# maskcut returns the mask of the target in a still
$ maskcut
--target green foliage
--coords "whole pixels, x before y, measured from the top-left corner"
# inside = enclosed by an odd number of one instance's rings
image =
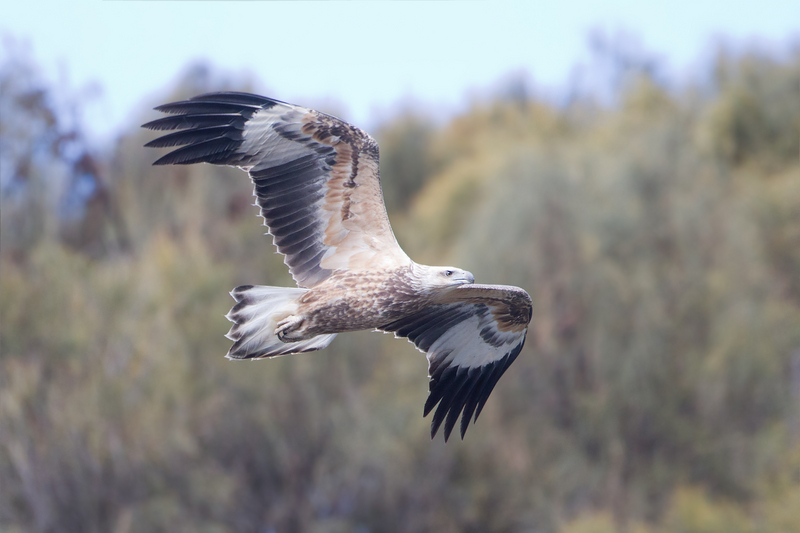
[[[249,182],[236,170],[207,166],[152,168],[147,133],[132,128],[100,162],[111,216],[75,226],[78,236],[100,224],[104,254],[71,243],[57,227],[46,168],[67,168],[61,151],[30,152],[35,140],[49,139],[60,120],[41,99],[27,108],[12,103],[25,90],[3,91],[1,136],[17,161],[34,161],[30,187],[2,190],[3,239],[0,254],[0,529],[12,531],[533,531],[663,533],[776,532],[800,530],[800,206],[796,77],[800,55],[785,59],[753,54],[718,58],[712,91],[672,94],[645,76],[628,84],[614,107],[602,108],[586,100],[561,109],[527,98],[483,103],[439,129],[418,116],[401,116],[380,130],[384,184],[395,230],[412,257],[422,262],[459,265],[472,271],[481,282],[521,285],[534,298],[534,316],[526,348],[496,390],[466,442],[428,441],[428,422],[419,416],[427,392],[424,359],[410,344],[372,333],[343,334],[322,352],[255,363],[225,361],[229,289],[244,283],[292,284],[256,221]],[[198,66],[188,71],[173,97],[239,85]],[[1,88],[28,80],[7,65],[0,72]],[[125,228],[126,246],[109,244],[118,228]],[[16,124],[44,124],[40,131],[17,129]]]
[[[701,482],[715,493],[741,502],[753,497],[757,488],[753,481],[763,474],[758,440],[749,438],[797,411],[786,372],[793,352],[800,346],[800,310],[774,272],[777,265],[765,259],[764,234],[780,242],[769,247],[786,260],[784,280],[793,279],[793,248],[782,246],[793,239],[799,196],[774,196],[769,189],[745,182],[739,187],[735,159],[723,162],[699,152],[686,132],[696,128],[705,115],[674,100],[644,79],[627,94],[621,111],[601,115],[592,126],[506,152],[506,162],[496,166],[456,240],[448,238],[431,244],[451,247],[454,262],[473,271],[479,280],[499,279],[528,288],[534,301],[534,331],[514,375],[501,391],[511,420],[524,415],[517,405],[549,423],[528,426],[529,453],[550,455],[553,463],[586,471],[574,498],[587,498],[617,512],[619,518],[651,519],[660,515],[670,488],[685,482]],[[796,188],[797,161],[780,181],[781,191]],[[548,431],[564,432],[571,438],[548,451]]]
[[[379,129],[375,136],[381,148],[381,179],[387,210],[391,213],[405,210],[410,202],[434,171],[434,164],[429,146],[434,137],[434,125],[423,116],[407,113],[394,119]]]
[[[733,58],[722,51],[718,56],[714,74],[719,93],[712,105],[708,106],[706,121],[708,143],[718,155],[738,165],[747,162],[769,170],[796,163],[800,144],[800,101],[797,97],[797,87],[800,76],[800,57],[796,49],[787,62],[782,62],[763,53],[750,52],[741,57]]]

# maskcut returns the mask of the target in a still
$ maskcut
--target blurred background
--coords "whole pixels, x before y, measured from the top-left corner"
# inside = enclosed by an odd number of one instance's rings
[[[31,2],[4,7],[0,77],[0,531],[403,532],[732,533],[800,531],[800,33],[791,2],[675,4],[670,10],[629,2],[575,3],[559,8],[532,2],[344,2]],[[292,285],[291,279],[260,224],[247,177],[237,170],[209,166],[151,167],[160,152],[142,148],[154,135],[138,126],[159,116],[150,107],[218,89],[252,91],[336,114],[368,130],[380,142],[385,200],[400,243],[418,263],[459,265],[483,282],[519,285],[532,295],[535,311],[525,350],[502,379],[466,440],[432,441],[421,409],[427,395],[426,360],[411,344],[369,332],[341,335],[322,352],[251,363],[225,361],[229,289],[241,284]]]

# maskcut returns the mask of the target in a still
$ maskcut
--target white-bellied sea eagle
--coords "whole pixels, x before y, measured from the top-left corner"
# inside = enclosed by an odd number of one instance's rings
[[[432,420],[432,438],[443,422],[446,441],[460,415],[462,439],[473,416],[477,419],[496,382],[521,352],[532,313],[531,299],[524,289],[508,286],[474,284],[473,274],[459,268],[418,265],[398,245],[389,223],[380,185],[378,145],[367,133],[329,115],[262,96],[222,91],[156,107],[169,116],[144,124],[145,128],[171,132],[148,143],[146,147],[179,147],[155,161],[155,165],[206,163],[235,166],[249,173],[262,217],[298,288],[243,285],[230,292],[236,302],[226,317],[234,324],[226,336],[234,342],[227,355],[229,359],[259,359],[325,348],[339,332],[374,329],[405,337],[426,354],[429,364],[429,393],[423,417],[438,405]]]

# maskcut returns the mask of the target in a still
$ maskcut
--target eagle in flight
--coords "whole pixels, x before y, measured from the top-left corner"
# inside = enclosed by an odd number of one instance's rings
[[[154,108],[170,115],[143,125],[151,130],[173,131],[145,144],[149,147],[179,147],[155,161],[155,165],[206,163],[235,166],[249,173],[260,213],[298,288],[244,285],[230,292],[236,303],[226,316],[233,324],[226,336],[234,342],[227,355],[229,359],[258,359],[323,349],[340,332],[374,329],[405,337],[426,354],[429,364],[429,392],[423,417],[438,405],[432,420],[432,439],[444,421],[445,442],[461,415],[460,432],[462,439],[473,416],[476,421],[496,382],[520,354],[532,314],[531,298],[524,289],[508,286],[474,284],[474,275],[459,268],[420,265],[411,260],[398,244],[390,226],[380,186],[378,145],[368,134],[333,116],[273,99],[245,93],[223,92],[202,95]]]

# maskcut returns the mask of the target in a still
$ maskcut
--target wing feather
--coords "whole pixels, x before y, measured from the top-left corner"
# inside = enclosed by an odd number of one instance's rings
[[[188,114],[164,117],[147,123],[143,127],[154,130],[165,131],[179,130],[191,128],[202,128],[226,125],[242,130],[248,118],[238,113],[225,113],[223,114]],[[144,146],[151,146],[149,143]]]
[[[178,147],[157,160],[154,164],[190,164],[202,162],[236,166],[248,171],[254,184],[254,195],[273,240],[298,285],[302,287],[313,287],[328,278],[335,271],[395,267],[410,264],[410,260],[398,245],[390,226],[381,191],[378,166],[379,152],[376,142],[364,132],[334,117],[308,109],[252,94],[227,92],[202,95],[183,101],[162,105],[155,109],[171,115],[143,125],[152,130],[173,131],[146,144],[150,147]]]
[[[532,309],[530,297],[524,290],[516,287],[476,285],[466,285],[441,292],[431,305],[411,315],[399,319],[380,328],[384,331],[394,332],[397,337],[407,337],[417,348],[426,353],[429,363],[430,391],[422,414],[426,416],[435,408],[430,432],[433,438],[443,424],[445,442],[461,416],[460,434],[463,439],[471,419],[476,421],[496,383],[518,356],[524,344]]]

